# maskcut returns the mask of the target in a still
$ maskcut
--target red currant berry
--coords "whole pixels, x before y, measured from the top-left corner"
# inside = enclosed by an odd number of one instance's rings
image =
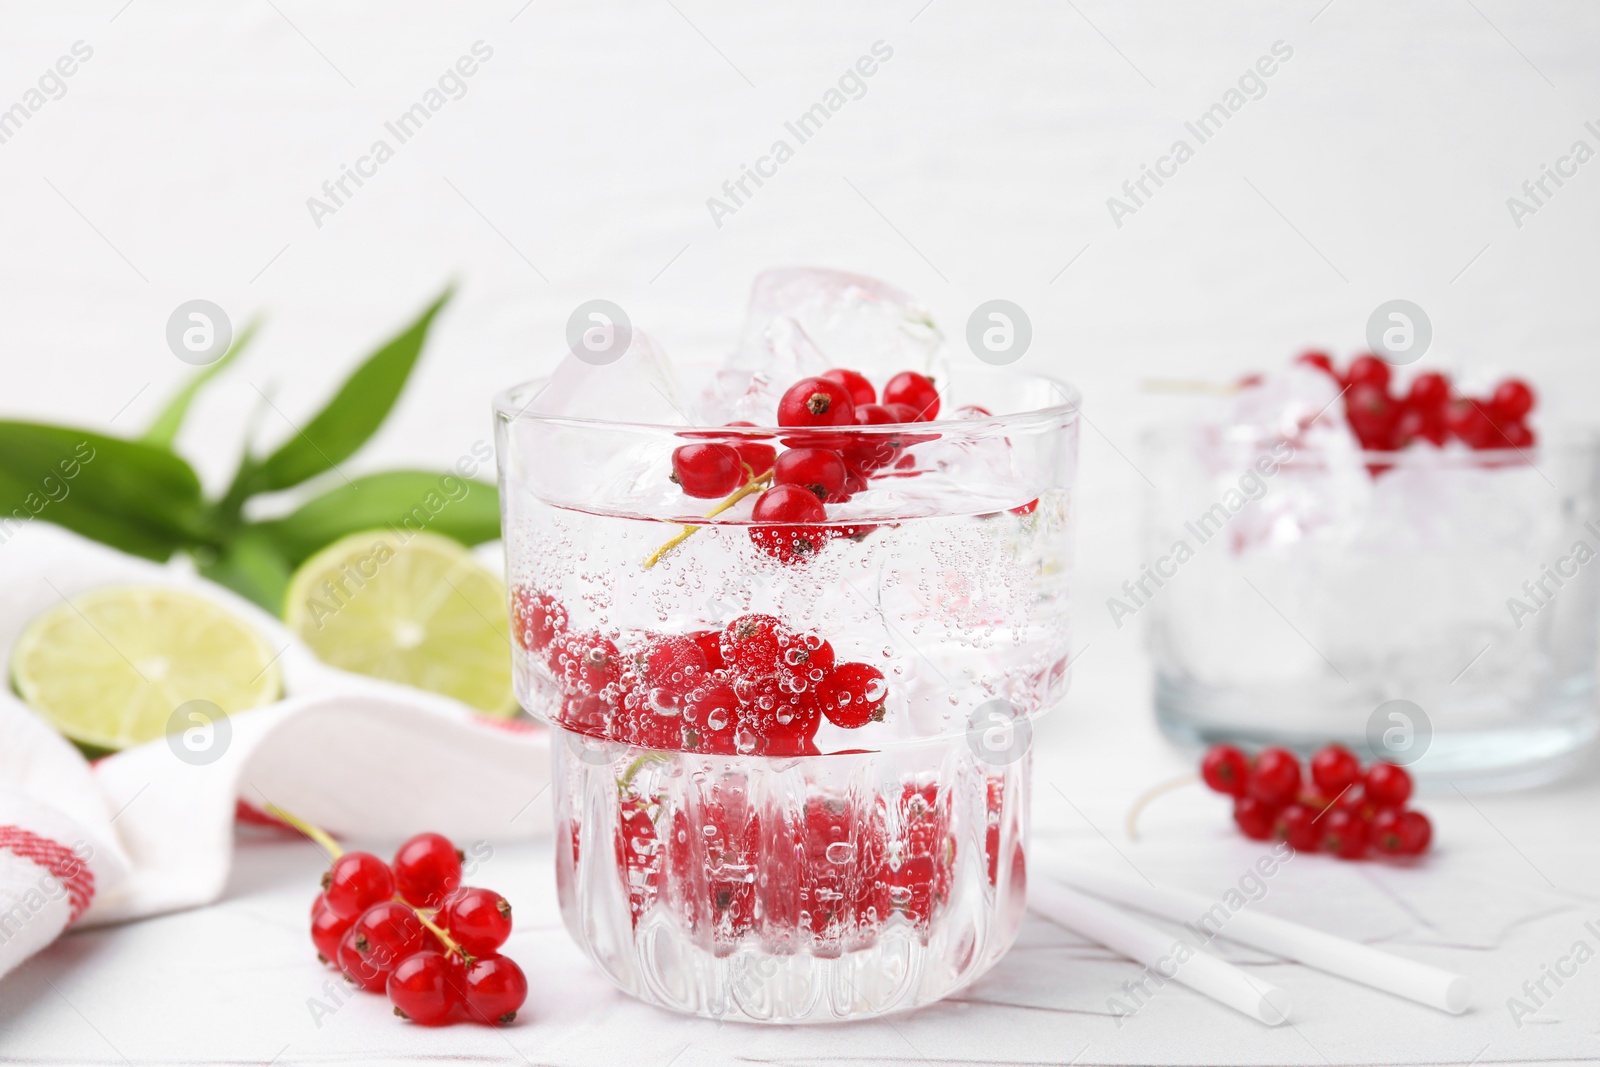
[[[1364,782],[1366,797],[1378,806],[1402,807],[1412,794],[1413,784],[1410,775],[1402,768],[1390,763],[1379,762],[1372,765],[1367,771]]]
[[[1520,421],[1533,409],[1535,402],[1533,390],[1522,379],[1506,379],[1497,386],[1491,401],[1493,410],[1498,419],[1508,422]]]
[[[1329,744],[1313,755],[1311,762],[1311,774],[1313,783],[1324,797],[1337,797],[1361,776],[1359,760],[1345,748],[1336,744]]]
[[[734,686],[741,699],[741,723],[752,735],[747,740],[755,745],[746,754],[773,757],[787,757],[807,754],[821,720],[820,709],[805,694],[795,692],[779,679],[768,678]],[[736,733],[735,742],[738,748],[741,739]]]
[[[781,650],[790,637],[786,628],[774,615],[751,614],[738,617],[729,622],[721,634],[721,657],[729,669],[740,675],[748,677],[774,676],[779,671]]]
[[[1359,385],[1371,385],[1382,391],[1386,391],[1391,379],[1391,370],[1388,364],[1381,359],[1371,354],[1364,354],[1353,360],[1347,372],[1346,379],[1353,388]]]
[[[620,682],[623,664],[615,644],[609,639],[593,632],[565,633],[547,649],[547,660],[568,694],[582,696],[599,694]]]
[[[1365,854],[1368,841],[1368,824],[1352,811],[1339,807],[1334,807],[1323,814],[1319,821],[1322,850],[1345,859],[1358,859]]]
[[[1393,448],[1395,431],[1399,408],[1381,386],[1365,382],[1351,387],[1346,396],[1346,416],[1351,429],[1365,450],[1389,450]]]
[[[1502,439],[1501,447],[1525,450],[1534,446],[1537,441],[1535,433],[1522,422],[1511,422],[1500,427],[1500,435]]]
[[[1402,855],[1403,842],[1400,831],[1402,812],[1397,808],[1384,808],[1377,811],[1369,823],[1369,844],[1377,851],[1392,855]]]
[[[813,688],[835,664],[835,652],[830,643],[816,633],[808,632],[780,637],[780,660],[782,673],[793,678],[797,689]]]
[[[771,470],[777,454],[775,447],[744,438],[731,443],[747,471],[747,480],[755,478]],[[726,424],[733,427],[755,427],[754,423],[743,421],[737,421]]]
[[[823,714],[835,725],[849,729],[858,728],[871,721],[882,721],[886,712],[885,705],[887,690],[883,674],[877,669],[865,663],[848,662],[835,667],[817,685],[816,698]]]
[[[1218,744],[1208,749],[1201,762],[1201,774],[1206,785],[1215,792],[1237,797],[1244,795],[1247,789],[1249,776],[1249,763],[1244,754],[1234,746]]]
[[[512,906],[499,894],[483,888],[463,888],[452,895],[445,903],[436,920],[468,955],[481,957],[493,952],[505,943],[512,930]]]
[[[1451,399],[1452,389],[1449,381],[1444,375],[1437,372],[1425,372],[1416,376],[1411,382],[1407,396],[1407,404],[1423,412],[1439,412]]]
[[[321,880],[327,907],[338,915],[354,921],[368,908],[393,896],[395,883],[393,874],[388,865],[375,855],[365,852],[348,852],[335,859]]]
[[[855,494],[866,490],[868,486],[866,478],[856,470],[852,469],[848,471],[844,487],[837,498],[837,502],[845,502],[852,498]]]
[[[435,937],[424,927],[411,907],[390,899],[370,907],[351,927],[352,945],[365,963],[386,975],[401,960],[417,952],[438,947]]]
[[[554,598],[527,587],[517,586],[510,593],[510,611],[513,635],[520,647],[533,652],[542,652],[565,627],[565,613]]]
[[[1408,810],[1401,813],[1400,833],[1402,848],[1401,854],[1410,856],[1419,855],[1429,848],[1432,838],[1432,828],[1430,820],[1422,813],[1414,810]]]
[[[527,980],[519,966],[507,957],[495,955],[477,959],[467,970],[465,978],[465,1001],[468,1014],[476,1021],[485,1023],[508,1024],[514,1021],[517,1012],[525,1002],[528,990]]]
[[[733,446],[716,443],[699,443],[678,447],[672,454],[672,481],[680,485],[687,495],[698,498],[719,498],[729,495],[744,482],[744,469],[739,452]]]
[[[1483,402],[1462,396],[1450,402],[1446,407],[1445,424],[1450,433],[1472,449],[1479,450],[1501,447],[1502,438]]]
[[[700,650],[706,661],[707,670],[721,670],[724,666],[721,648],[721,630],[705,630],[692,633],[690,638]]]
[[[1295,754],[1286,749],[1278,747],[1270,747],[1261,751],[1256,757],[1250,773],[1248,790],[1251,795],[1275,809],[1295,799],[1301,784],[1301,766]]]
[[[733,686],[721,681],[711,681],[690,692],[684,704],[685,746],[688,750],[715,754],[730,755],[735,752],[734,740],[739,721],[739,701]]]
[[[1268,841],[1273,838],[1276,809],[1253,796],[1247,795],[1236,799],[1233,812],[1234,821],[1245,835],[1254,840]]]
[[[319,894],[313,905],[312,913],[311,934],[320,961],[331,964],[337,960],[339,945],[355,920],[339,915],[328,906],[325,897]]]
[[[1306,804],[1291,803],[1277,812],[1274,822],[1274,837],[1286,842],[1297,851],[1315,852],[1320,844],[1320,832],[1316,822],[1319,813]]]
[[[336,960],[339,969],[347,979],[368,992],[382,993],[385,988],[388,972],[378,966],[377,962],[364,958],[355,945],[355,932],[353,928],[347,931],[338,948]]]
[[[752,512],[752,519],[757,522],[803,523],[824,521],[826,517],[826,512],[821,501],[809,490],[796,485],[776,485],[762,493],[757,500]]]
[[[877,399],[875,390],[868,378],[855,371],[836,367],[825,372],[821,377],[838,383],[846,388],[858,410],[863,405],[873,404]]]
[[[892,377],[883,389],[883,403],[887,405],[900,404],[907,406],[915,415],[915,421],[931,421],[937,416],[940,406],[940,398],[934,383],[926,376],[910,371],[904,371]]]
[[[1339,375],[1333,364],[1332,360],[1326,352],[1311,350],[1303,353],[1296,358],[1295,363],[1323,372],[1336,380],[1340,379]]]
[[[419,907],[436,908],[460,886],[462,874],[461,863],[462,855],[448,839],[436,833],[423,833],[410,838],[397,851],[394,862],[394,878],[396,890],[407,902]]]
[[[869,472],[891,465],[900,455],[904,444],[898,434],[881,434],[864,435],[844,447],[840,455],[853,471]],[[890,426],[906,421],[904,405],[892,407],[874,403],[858,406],[856,410],[856,424],[862,426]]]
[[[918,409],[908,404],[900,403],[890,403],[886,402],[882,405],[894,416],[893,424],[905,424],[921,421],[918,416]]]
[[[764,492],[758,499],[752,511],[752,520],[766,525],[752,526],[749,531],[752,541],[760,550],[787,565],[804,563],[813,558],[835,534],[827,527],[787,525],[791,523],[821,523],[827,516],[822,502],[809,490],[796,485],[776,485]]]
[[[462,982],[457,965],[440,952],[427,951],[413,954],[400,962],[389,975],[385,987],[396,1014],[420,1025],[437,1026],[449,1022],[460,1001],[458,987]]]
[[[1334,806],[1350,812],[1358,818],[1369,823],[1375,816],[1382,806],[1367,795],[1363,782],[1359,780],[1335,799]]]
[[[854,423],[854,403],[847,388],[839,383],[825,378],[813,377],[802,379],[787,390],[780,400],[778,410],[778,424],[787,427],[814,427],[850,425]]]
[[[635,671],[646,685],[670,687],[680,692],[686,692],[701,680],[709,668],[706,656],[699,643],[690,637],[675,636],[653,638],[635,657]]]
[[[848,473],[844,462],[836,451],[818,448],[792,448],[779,455],[773,469],[774,485],[795,485],[810,490],[820,502],[836,499],[844,488]]]

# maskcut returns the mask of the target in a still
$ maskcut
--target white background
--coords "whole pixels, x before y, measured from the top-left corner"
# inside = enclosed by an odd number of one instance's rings
[[[1137,571],[1138,432],[1177,410],[1140,387],[1147,378],[1229,379],[1317,344],[1349,357],[1377,303],[1402,296],[1427,309],[1436,339],[1424,365],[1522,372],[1542,389],[1546,422],[1588,418],[1600,388],[1594,369],[1600,160],[1592,161],[1519,229],[1505,200],[1600,123],[1600,6],[1484,0],[1114,4],[1099,0],[981,4],[965,0],[761,5],[689,0],[448,4],[254,0],[235,4],[108,2],[10,6],[0,16],[0,109],[12,104],[79,39],[95,54],[0,152],[0,415],[138,430],[191,370],[166,349],[165,320],[178,303],[201,296],[266,325],[253,350],[204,397],[179,442],[213,489],[226,482],[262,391],[274,398],[255,432],[270,446],[312,412],[355,361],[453,279],[461,286],[396,413],[348,473],[401,464],[444,467],[489,433],[488,396],[552,366],[568,314],[581,300],[611,298],[676,355],[712,355],[732,344],[751,276],[770,265],[819,264],[879,275],[921,296],[958,344],[970,309],[993,296],[1022,304],[1035,324],[1027,365],[1073,380],[1085,393],[1079,632],[1102,647],[1085,665],[1067,715],[1041,731],[1055,765],[1093,825],[1112,828],[1129,795],[1182,761],[1153,740],[1137,633],[1111,630],[1101,607],[1107,589]],[[1381,998],[1314,1015],[1306,1039],[1254,1029],[1183,993],[1141,1041],[1106,1031],[1096,1055],[1147,1062],[1237,1055],[1266,1062],[1467,1061],[1490,1039],[1486,1061],[1598,1052],[1575,989],[1561,1029],[1513,1030],[1499,1002],[1569,940],[1566,925],[1474,949],[1445,922],[1433,930],[1450,966],[1481,966],[1488,1008],[1460,1026],[1423,1012],[1371,1047],[1340,1044],[1372,1012],[1406,1011]],[[1588,791],[1439,806],[1443,865],[1378,892],[1351,871],[1297,874],[1302,903],[1326,892],[1374,909],[1407,892],[1447,910],[1459,885],[1493,869],[1510,883],[1577,890],[1598,865],[1591,845],[1570,849],[1559,831],[1600,806]],[[881,39],[895,54],[848,105],[734,216],[717,228],[704,204]],[[480,39],[495,52],[453,100],[320,229],[305,204]],[[1294,56],[1150,202],[1116,228],[1105,204],[1280,39]],[[121,985],[116,993],[71,967],[83,942],[42,965],[133,1057],[161,1055],[137,1028],[159,1010]],[[1001,1012],[954,1034],[950,1055],[980,1056],[1002,1032],[1018,1057],[1071,1059],[1084,1041],[1054,1037],[1062,1017]],[[22,1008],[28,1055],[115,1058],[35,980]],[[989,995],[1050,1001],[1071,966],[1033,969],[1039,946],[1008,958]],[[1224,883],[1239,856],[1220,809],[1202,806],[1194,821]],[[266,1035],[246,1049],[192,1034],[183,1054],[269,1058],[280,1043]],[[858,1049],[829,1039],[828,1056],[910,1054],[882,1027]],[[1039,818],[1099,841],[1041,786]],[[146,955],[197,930],[168,927],[168,936],[129,932]],[[1110,980],[1055,997],[1097,1011]],[[1372,937],[1429,938],[1415,915]],[[293,973],[295,1027],[313,980]],[[244,1001],[200,1006],[209,1018],[252,1010]],[[191,969],[181,945],[167,954],[175,973]]]

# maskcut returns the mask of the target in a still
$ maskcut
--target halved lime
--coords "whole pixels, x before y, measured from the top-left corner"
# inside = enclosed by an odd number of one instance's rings
[[[117,750],[164,736],[175,711],[190,700],[207,700],[226,714],[272,702],[282,693],[276,653],[249,623],[210,600],[178,588],[153,586],[104,588],[73,598],[32,619],[14,646],[10,665],[13,684],[21,698],[71,739],[100,749]]]
[[[286,623],[326,664],[444,694],[489,714],[508,715],[515,713],[506,600],[502,582],[464,547],[449,538],[425,532],[373,531],[349,535],[308,559],[292,577],[285,604]]]

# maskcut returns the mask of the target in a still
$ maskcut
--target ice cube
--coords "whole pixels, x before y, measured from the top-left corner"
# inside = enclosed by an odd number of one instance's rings
[[[703,407],[707,416],[717,422],[746,421],[762,425],[775,425],[778,403],[785,389],[802,378],[820,375],[832,366],[801,325],[792,317],[780,316],[767,322],[761,331],[736,350],[728,365],[717,373],[707,392]]]
[[[787,381],[836,366],[856,369],[879,382],[904,369],[944,377],[940,356],[944,338],[928,310],[908,294],[878,279],[829,269],[796,267],[763,272],[754,282],[739,346],[730,365],[753,372],[770,370],[779,380],[792,371]],[[798,329],[806,344],[797,344],[788,322]],[[774,367],[774,356],[793,361]],[[811,358],[812,350],[821,356],[820,366]]]
[[[652,425],[689,425],[696,422],[696,404],[662,349],[645,332],[635,329],[626,352],[612,363],[597,364],[570,352],[562,361],[543,389],[527,404],[529,413]]]
[[[1282,372],[1264,376],[1259,382],[1243,389],[1233,397],[1225,422],[1227,426],[1253,428],[1265,435],[1275,435],[1294,440],[1309,434],[1323,436],[1347,433],[1342,404],[1336,403],[1341,395],[1341,387],[1324,373],[1297,364]]]

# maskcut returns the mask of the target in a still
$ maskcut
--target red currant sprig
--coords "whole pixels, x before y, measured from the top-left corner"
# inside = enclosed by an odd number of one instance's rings
[[[852,426],[888,426],[933,420],[940,408],[940,395],[930,378],[910,370],[899,373],[886,383],[881,404],[872,383],[857,371],[837,367],[820,376],[801,379],[786,390],[778,404],[778,426],[793,431],[782,438],[786,451],[733,434],[725,441],[694,442],[674,449],[670,477],[691,498],[725,498],[705,516],[713,519],[752,493],[761,492],[752,513],[751,541],[761,551],[787,565],[803,564],[813,558],[827,543],[840,537],[863,538],[872,527],[826,525],[826,504],[844,503],[868,487],[868,479],[893,466],[901,476],[915,476],[916,470],[899,470],[911,458],[903,449],[928,436],[877,434],[861,437],[828,430]],[[700,529],[689,524],[643,561],[647,570]],[[800,487],[816,499],[810,502],[787,487]],[[754,428],[742,421],[728,426]]]
[[[328,852],[333,861],[311,910],[311,934],[321,962],[334,965],[353,983],[366,991],[387,994],[397,1015],[427,1027],[468,1020],[489,1025],[511,1023],[527,998],[527,981],[517,963],[497,953],[511,933],[511,908],[502,896],[485,889],[461,888],[461,852],[442,834],[420,833],[402,844],[391,866],[369,852],[345,852],[327,832],[270,804],[267,812],[301,831]]]
[[[1421,439],[1441,448],[1454,438],[1473,450],[1526,449],[1537,444],[1537,436],[1526,422],[1538,402],[1534,391],[1524,380],[1512,378],[1501,381],[1487,399],[1455,394],[1450,379],[1438,372],[1423,372],[1414,377],[1405,393],[1394,390],[1390,366],[1372,354],[1358,355],[1342,374],[1325,352],[1303,353],[1296,362],[1327,375],[1343,388],[1347,423],[1365,451],[1399,451]],[[1374,475],[1388,469],[1387,464],[1371,464]]]
[[[1301,851],[1320,851],[1346,859],[1359,859],[1374,851],[1391,856],[1416,856],[1427,850],[1432,840],[1431,823],[1423,813],[1404,807],[1414,791],[1411,776],[1403,767],[1378,761],[1363,770],[1356,756],[1340,745],[1328,745],[1316,752],[1310,762],[1309,783],[1296,756],[1286,748],[1268,747],[1251,759],[1232,745],[1214,745],[1202,757],[1201,776],[1210,789],[1234,798],[1234,822],[1247,837],[1258,840],[1282,839]]]

